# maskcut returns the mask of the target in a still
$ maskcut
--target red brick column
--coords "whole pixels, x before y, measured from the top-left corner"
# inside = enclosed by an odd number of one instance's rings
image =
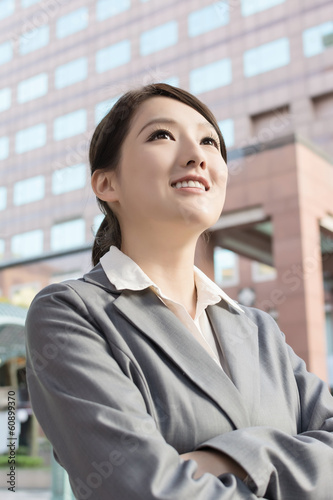
[[[277,283],[276,304],[279,314],[279,325],[286,335],[288,342],[294,349],[306,362],[309,370],[315,373],[323,379],[327,380],[324,304],[324,299],[319,219],[324,215],[327,202],[327,165],[322,159],[300,144],[296,144],[296,155],[297,195],[281,204],[269,207],[271,214],[274,228],[273,249],[274,261],[278,276]]]

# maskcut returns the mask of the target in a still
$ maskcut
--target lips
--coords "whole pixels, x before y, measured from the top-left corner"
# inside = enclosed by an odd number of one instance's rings
[[[204,191],[208,191],[209,189],[209,185],[206,179],[202,177],[192,176],[187,176],[182,178],[181,178],[173,182],[172,181],[171,187],[178,189],[187,187],[200,189]]]

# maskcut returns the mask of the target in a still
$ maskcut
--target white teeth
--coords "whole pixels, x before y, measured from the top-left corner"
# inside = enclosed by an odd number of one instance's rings
[[[199,188],[205,191],[205,187],[201,182],[197,181],[190,180],[188,181],[179,181],[175,184],[172,186],[176,188],[176,189],[188,187],[194,187]]]

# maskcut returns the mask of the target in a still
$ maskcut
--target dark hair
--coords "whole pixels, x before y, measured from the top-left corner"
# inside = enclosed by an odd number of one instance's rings
[[[158,83],[145,86],[139,89],[129,91],[122,96],[98,125],[92,137],[89,153],[89,158],[92,175],[97,169],[115,170],[120,161],[122,146],[127,135],[135,112],[142,103],[152,97],[161,96],[172,98],[191,107],[200,113],[215,129],[220,141],[220,149],[222,157],[227,161],[226,147],[221,132],[214,116],[207,106],[187,91],[162,83]],[[105,216],[96,234],[92,252],[92,259],[93,265],[97,264],[102,256],[109,250],[110,246],[114,245],[120,249],[121,245],[121,232],[118,219],[106,202],[97,198],[99,206]]]

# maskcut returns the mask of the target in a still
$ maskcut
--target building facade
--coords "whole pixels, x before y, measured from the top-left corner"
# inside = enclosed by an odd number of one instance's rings
[[[215,113],[229,149],[230,186],[247,181],[247,174],[242,166],[251,151],[253,167],[269,142],[280,145],[269,149],[274,156],[274,168],[284,170],[288,164],[295,173],[300,163],[284,153],[288,137],[294,136],[295,151],[300,154],[298,144],[304,143],[329,165],[333,154],[333,3],[325,0],[235,0],[223,1],[201,0],[99,0],[0,0],[0,288],[2,294],[18,305],[27,304],[38,290],[50,282],[79,276],[90,268],[90,246],[101,217],[89,185],[88,146],[94,128],[120,95],[128,89],[152,82],[163,81],[189,90],[206,103]],[[277,286],[279,253],[272,251],[272,235],[280,238],[268,212],[253,221],[248,218],[260,204],[254,200],[246,206],[238,196],[236,206],[228,196],[225,215],[236,217],[247,210],[241,225],[252,224],[246,233],[221,223],[214,233],[209,271],[228,293],[242,301],[263,307],[291,330],[286,337],[321,376],[326,377],[318,367],[328,352],[333,361],[332,302],[332,273],[325,268],[325,288],[321,298],[323,319],[326,313],[327,342],[324,337],[324,320],[319,323],[318,343],[320,355],[313,365],[314,336],[303,353],[301,339],[293,340],[293,314],[280,304],[269,305],[268,297]],[[320,238],[325,232],[330,254],[333,208],[320,210]],[[271,187],[271,195],[281,193],[276,203],[283,203],[286,189],[291,199],[299,200],[298,183]],[[259,173],[251,189],[259,194],[264,182]],[[309,308],[309,298],[299,303],[303,317]],[[321,190],[311,198],[311,204],[320,204],[323,195]],[[323,283],[323,268],[321,264],[317,270],[319,281]],[[269,163],[265,165],[260,158],[259,162],[269,178]],[[286,216],[286,232],[295,230]],[[330,176],[329,166],[322,169]],[[326,186],[330,186],[331,179],[325,179]],[[330,381],[333,387],[333,364]]]

